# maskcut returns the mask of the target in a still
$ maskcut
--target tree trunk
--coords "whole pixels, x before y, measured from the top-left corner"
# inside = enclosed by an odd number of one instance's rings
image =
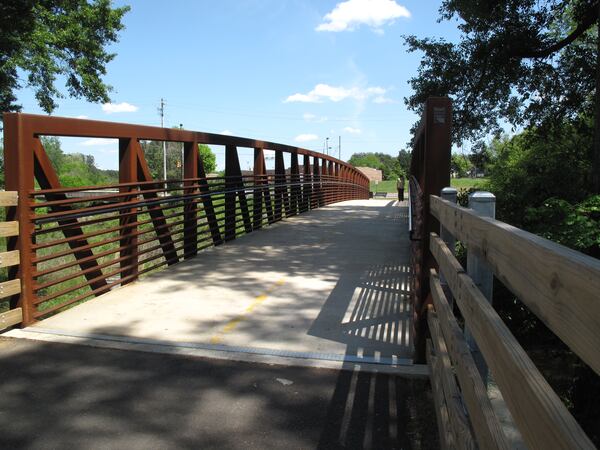
[[[595,95],[595,106],[594,129],[593,154],[592,179],[593,194],[600,194],[600,4],[598,7],[598,18],[597,23],[598,27],[597,36],[596,72]]]

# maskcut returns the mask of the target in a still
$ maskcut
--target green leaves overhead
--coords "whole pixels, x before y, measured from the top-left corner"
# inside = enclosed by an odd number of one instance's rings
[[[50,114],[56,107],[56,99],[64,96],[56,86],[57,79],[64,83],[70,96],[85,99],[92,102],[108,102],[110,87],[101,80],[106,73],[106,66],[116,55],[105,50],[107,46],[118,40],[118,33],[123,27],[121,20],[130,7],[112,8],[110,0],[4,0],[0,5],[0,111],[20,111],[14,91],[22,87],[32,88],[41,107]]]
[[[500,132],[500,118],[514,125],[539,125],[582,114],[591,114],[594,104],[598,0],[550,0],[543,2],[532,0],[444,0],[440,9],[441,20],[457,20],[461,36],[459,42],[449,42],[443,39],[406,36],[405,40],[409,51],[423,53],[418,75],[409,81],[415,93],[404,101],[411,110],[419,111],[428,96],[450,96],[453,100],[453,140],[457,143],[467,140],[477,140],[491,132]]]

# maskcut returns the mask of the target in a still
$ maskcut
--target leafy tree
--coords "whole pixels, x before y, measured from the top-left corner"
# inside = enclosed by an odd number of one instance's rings
[[[214,173],[216,169],[216,155],[212,151],[208,145],[204,144],[199,144],[198,147],[199,152],[199,156],[203,163],[206,174]]]
[[[456,177],[463,178],[468,176],[469,172],[472,168],[472,164],[468,158],[462,155],[455,153],[451,154],[451,173]]]
[[[510,138],[505,137],[492,142],[493,150],[496,154],[495,162],[490,166],[490,177],[488,189],[497,196],[497,214],[499,219],[520,227],[527,225],[531,226],[531,222],[526,223],[525,216],[527,209],[540,207],[550,198],[560,198],[570,203],[578,203],[584,200],[592,193],[588,184],[581,174],[589,171],[592,136],[590,132],[592,125],[591,120],[583,120],[575,122],[566,121],[544,129],[532,128]]]
[[[399,165],[401,172],[398,174],[406,176],[410,171],[411,156],[411,152],[407,150],[400,150],[398,156],[397,160],[398,158]]]
[[[143,141],[141,145],[153,179],[161,180],[164,178],[163,167],[163,141]],[[182,158],[182,144],[178,142],[166,142],[167,166],[167,179],[183,179]],[[199,156],[202,160],[207,174],[215,171],[216,167],[216,157],[208,145],[202,144],[198,145]]]
[[[3,0],[0,4],[0,111],[19,111],[22,107],[16,103],[15,91],[23,86],[18,72],[27,73],[25,86],[31,87],[40,106],[49,114],[57,107],[55,99],[63,96],[55,86],[56,77],[64,78],[68,94],[78,98],[82,97],[92,102],[108,102],[110,87],[102,82],[102,77],[106,72],[105,66],[114,58],[115,54],[106,52],[105,47],[118,40],[117,34],[123,27],[121,20],[130,7],[112,8],[110,0],[9,0]]]
[[[489,166],[493,161],[494,156],[491,149],[491,145],[486,145],[485,143],[477,145],[469,155],[468,157],[470,162],[475,170],[477,174],[480,174],[484,176],[487,175]]]
[[[582,115],[595,118],[595,133],[593,159],[592,182],[595,193],[600,191],[600,69],[598,62],[600,41],[598,34],[599,0],[549,0],[542,2],[531,0],[443,0],[440,10],[441,20],[459,20],[460,40],[456,44],[443,39],[404,37],[410,51],[420,51],[424,54],[416,77],[410,81],[415,93],[405,100],[410,109],[419,111],[427,97],[450,95],[453,99],[453,140],[457,143],[481,138],[491,132],[499,132],[502,119],[516,126],[529,125],[544,126]]]
[[[369,167],[382,170],[382,176],[384,180],[396,179],[402,172],[398,159],[384,153],[356,153],[351,156],[348,162],[356,167]]]

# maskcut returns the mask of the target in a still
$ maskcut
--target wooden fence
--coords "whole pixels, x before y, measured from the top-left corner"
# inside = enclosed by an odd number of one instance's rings
[[[441,441],[445,448],[509,448],[509,444],[488,397],[486,386],[477,369],[469,347],[457,322],[439,277],[441,272],[446,283],[500,390],[513,419],[527,446],[532,449],[590,449],[594,446],[490,304],[454,256],[453,252],[434,231],[429,237],[429,249],[440,269],[429,268],[429,284],[433,305],[428,306],[427,319],[430,335],[427,345],[427,357],[430,367]],[[432,194],[429,198],[430,212],[452,235],[489,264],[495,275],[506,286],[589,366],[600,375],[600,261],[494,219],[479,216],[473,211],[457,205]]]
[[[9,276],[8,281],[0,282],[0,302],[10,297],[15,297],[19,295],[21,291],[21,284],[19,279],[14,277],[16,272],[16,268],[20,262],[19,254],[18,250],[0,252],[0,268],[7,268]],[[0,331],[22,322],[22,308],[18,307],[10,308],[6,311],[0,312]],[[0,222],[0,238],[4,238],[8,241],[13,240],[19,235],[19,225],[17,221]],[[13,191],[0,191],[0,207],[12,208],[16,208],[18,204],[18,193]],[[7,248],[10,248],[10,242],[7,242]]]
[[[202,248],[220,244],[288,217],[338,201],[368,198],[368,179],[351,165],[332,157],[301,148],[244,138],[183,130],[64,118],[11,113],[4,115],[6,188],[17,191],[20,199],[18,207],[9,208],[7,218],[20,224],[18,236],[8,242],[9,255],[20,256],[21,265],[14,273],[21,281],[21,294],[11,300],[11,308],[22,307],[24,324],[42,319],[68,306],[106,292],[115,286],[130,283],[141,275],[195,256]],[[41,136],[58,136],[115,139],[119,148],[119,184],[106,186],[63,187],[43,146]],[[182,179],[153,180],[142,145],[147,140],[180,142],[183,148]],[[225,152],[225,172],[223,176],[207,177],[198,150],[198,144],[223,145]],[[250,148],[254,153],[254,168],[250,174],[242,174],[237,148]],[[274,153],[275,169],[270,173],[266,170],[265,153],[268,149]],[[82,191],[96,190],[94,197],[81,195]]]

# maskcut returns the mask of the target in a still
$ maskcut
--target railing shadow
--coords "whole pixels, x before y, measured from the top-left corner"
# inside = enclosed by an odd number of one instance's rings
[[[438,448],[434,419],[435,415],[428,381],[421,379],[410,379],[383,373],[361,371],[359,364],[347,363],[339,373],[335,388],[329,405],[319,441],[318,449],[347,449],[354,448],[377,449],[423,449]]]

